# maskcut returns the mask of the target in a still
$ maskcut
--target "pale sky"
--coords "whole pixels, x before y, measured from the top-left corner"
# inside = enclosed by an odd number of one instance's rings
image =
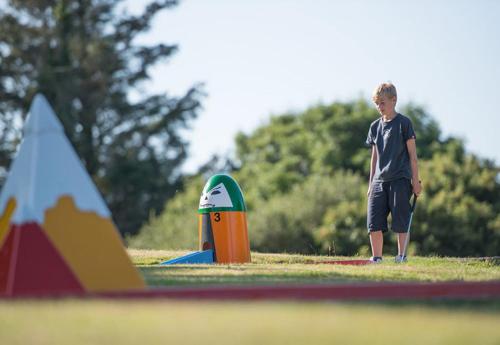
[[[424,106],[440,125],[445,135],[453,135],[465,138],[468,150],[500,163],[500,104],[500,1],[429,1],[405,1],[358,0],[348,1],[308,0],[183,0],[177,8],[162,12],[155,20],[151,31],[140,38],[140,42],[178,44],[180,49],[168,62],[160,64],[152,70],[153,80],[144,90],[179,95],[197,82],[204,82],[208,96],[203,100],[204,108],[186,136],[190,143],[190,157],[183,169],[192,173],[214,153],[228,154],[234,149],[234,137],[238,131],[250,132],[259,125],[264,124],[271,114],[280,114],[290,110],[300,111],[319,102],[348,101],[362,96],[368,99],[373,88],[380,82],[392,81],[398,89],[400,105],[410,101]],[[129,9],[134,12],[148,2],[128,0]],[[361,142],[366,138],[352,138]]]

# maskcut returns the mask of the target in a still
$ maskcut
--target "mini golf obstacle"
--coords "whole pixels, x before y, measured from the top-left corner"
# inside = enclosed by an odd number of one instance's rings
[[[199,251],[161,263],[162,265],[181,264],[239,263],[251,262],[246,216],[246,208],[240,187],[232,177],[226,174],[218,174],[211,177],[205,185],[200,198],[198,214]]]
[[[133,265],[124,248],[120,236],[111,219],[111,214],[66,137],[62,126],[43,95],[36,95],[24,126],[24,137],[16,157],[11,166],[8,178],[0,194],[0,297],[75,295],[94,293],[139,290],[145,288],[145,283]]]

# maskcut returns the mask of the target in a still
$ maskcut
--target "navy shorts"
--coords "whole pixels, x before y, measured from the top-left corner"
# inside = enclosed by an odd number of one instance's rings
[[[369,232],[382,230],[383,232],[387,232],[388,228],[387,218],[390,212],[392,219],[392,231],[399,233],[406,233],[408,230],[411,206],[410,205],[410,199],[412,195],[412,188],[410,180],[404,178],[387,182],[382,182],[376,181],[372,182],[370,194],[368,198],[367,226]]]

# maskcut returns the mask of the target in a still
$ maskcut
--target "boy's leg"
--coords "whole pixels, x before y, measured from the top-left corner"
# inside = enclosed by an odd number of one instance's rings
[[[370,232],[370,239],[372,252],[372,256],[375,257],[382,257],[383,245],[383,233],[380,229],[379,231],[374,231]]]
[[[398,233],[398,256],[402,256],[403,254],[403,250],[406,248],[404,248],[407,236],[407,233]]]
[[[410,215],[410,202],[412,191],[411,182],[406,179],[399,179],[401,180],[392,181],[389,194],[390,206],[392,218],[392,230],[398,234],[398,255],[402,255],[406,241]]]
[[[371,248],[373,257],[382,257],[383,247],[383,233],[387,231],[387,217],[390,211],[388,201],[388,184],[381,182],[372,182],[370,193],[368,197],[367,223],[368,231],[370,235]]]

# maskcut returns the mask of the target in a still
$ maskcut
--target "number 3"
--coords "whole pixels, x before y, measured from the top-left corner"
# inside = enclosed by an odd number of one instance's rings
[[[219,222],[221,220],[220,216],[220,212],[219,214],[218,212],[214,214],[215,218],[214,218],[216,222]]]

